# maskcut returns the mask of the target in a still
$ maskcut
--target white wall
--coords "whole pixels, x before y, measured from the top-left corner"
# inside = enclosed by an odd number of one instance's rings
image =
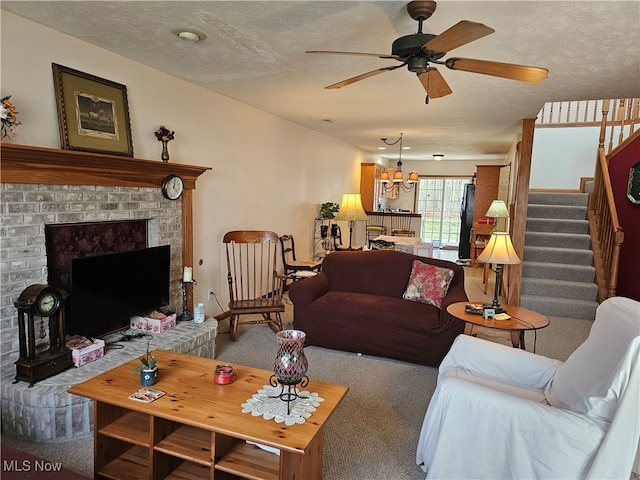
[[[198,179],[194,197],[194,278],[198,281],[194,299],[207,305],[207,314],[214,315],[221,312],[215,302],[207,302],[207,291],[212,288],[226,309],[227,296],[226,275],[221,241],[225,232],[234,229],[266,229],[295,235],[300,257],[310,257],[313,220],[321,203],[328,201],[340,202],[342,193],[359,191],[360,162],[368,161],[364,153],[350,146],[158,71],[6,12],[1,12],[1,95],[11,95],[19,113],[19,135],[9,142],[53,148],[60,148],[51,63],[56,63],[126,85],[128,96],[135,158],[160,159],[161,145],[152,133],[162,124],[176,132],[176,139],[169,144],[170,162],[209,166],[214,169]]]
[[[537,128],[534,135],[530,184],[531,189],[557,189],[576,190],[580,188],[580,177],[593,177],[594,175],[600,127],[583,127],[579,128]]]

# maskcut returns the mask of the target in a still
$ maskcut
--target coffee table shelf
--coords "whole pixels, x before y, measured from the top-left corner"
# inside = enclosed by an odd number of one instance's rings
[[[264,450],[254,445],[250,445],[243,441],[237,441],[226,455],[219,461],[215,465],[216,470],[219,470],[234,474],[240,477],[250,479],[258,478],[266,480],[279,480],[280,459],[278,455]]]
[[[149,423],[150,419],[149,415],[133,411],[125,411],[122,415],[106,425],[99,429],[98,434],[137,445],[145,447],[150,447],[149,428]]]
[[[212,465],[212,460],[211,447],[212,443],[211,432],[191,426],[181,425],[178,428],[154,446],[154,450],[186,460],[194,462],[207,467]]]
[[[126,478],[149,478],[149,450],[141,446],[136,445],[125,451],[116,458],[99,469],[96,473],[95,478],[101,478],[115,480]],[[109,446],[113,447],[113,443]]]
[[[70,393],[93,399],[95,416],[94,477],[98,479],[205,480],[212,478],[265,480],[306,479],[321,479],[325,423],[347,392],[347,387],[315,381],[312,388],[325,400],[313,414],[313,421],[288,426],[243,413],[241,405],[269,380],[272,372],[236,365],[233,370],[239,375],[232,385],[217,385],[213,380],[215,366],[220,361],[160,350],[152,352],[158,360],[160,375],[156,388],[165,392],[164,396],[150,403],[133,401],[127,397],[139,388],[139,377],[130,373],[137,359],[72,387]],[[281,455],[247,444],[247,440],[278,449]]]

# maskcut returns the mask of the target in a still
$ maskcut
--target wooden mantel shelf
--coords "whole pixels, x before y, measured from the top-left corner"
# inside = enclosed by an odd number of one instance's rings
[[[139,159],[130,157],[83,152],[3,143],[1,147],[1,162],[0,177],[2,182],[12,183],[119,186],[144,187],[160,187],[164,179],[170,174],[179,175],[183,178],[186,190],[194,189],[197,177],[212,168],[206,167]]]

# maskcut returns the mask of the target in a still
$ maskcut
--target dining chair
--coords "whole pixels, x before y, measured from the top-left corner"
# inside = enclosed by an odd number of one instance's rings
[[[295,243],[293,235],[287,234],[279,237],[280,242],[285,279],[284,291],[288,289],[287,280],[293,282],[305,277],[313,275],[321,270],[322,260],[303,261],[297,260],[295,248]]]
[[[391,216],[391,235],[396,236],[408,236],[412,237],[415,236],[416,231],[411,229],[411,223],[412,217],[406,214],[400,214],[395,214]]]
[[[367,213],[368,218],[366,222],[366,237],[369,248],[371,248],[371,241],[378,236],[382,235],[386,235],[388,229],[384,225],[384,215],[380,213],[372,212]]]

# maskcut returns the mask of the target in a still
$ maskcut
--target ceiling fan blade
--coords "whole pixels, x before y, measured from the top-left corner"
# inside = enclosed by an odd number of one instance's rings
[[[476,59],[456,58],[450,58],[444,63],[447,67],[453,70],[460,70],[475,73],[534,83],[538,83],[544,80],[548,77],[548,70],[544,68],[496,62]]]
[[[384,59],[392,59],[397,60],[401,58],[396,55],[384,54],[371,53],[355,52],[333,51],[307,51],[304,53],[319,54],[329,54],[346,55],[369,56]]]
[[[325,87],[325,89],[337,89],[346,86],[350,85],[356,82],[376,75],[384,72],[394,70],[405,65],[403,64],[395,66],[380,68],[342,81]]]
[[[420,74],[417,75],[424,88],[430,98],[439,98],[451,94],[452,90],[447,83],[444,78],[436,68],[430,67]]]
[[[483,24],[469,21],[463,20],[448,29],[425,44],[423,48],[433,52],[444,53],[449,52],[454,49],[495,32],[495,30]]]

